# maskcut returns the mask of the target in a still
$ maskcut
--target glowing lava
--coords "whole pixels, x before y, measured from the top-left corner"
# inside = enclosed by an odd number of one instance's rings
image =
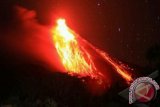
[[[54,43],[61,60],[64,66],[66,71],[70,74],[79,76],[80,77],[90,76],[92,78],[100,78],[98,77],[103,75],[98,71],[95,66],[93,61],[92,60],[91,56],[83,46],[80,46],[77,40],[77,34],[75,33],[70,29],[67,26],[64,19],[60,19],[57,21],[57,25],[52,31],[54,36],[53,37]]]
[[[131,71],[132,69],[128,67],[129,66],[123,64],[123,63],[119,61],[119,63],[118,63],[114,60],[106,53],[99,49],[95,47],[91,44],[82,38],[82,40],[97,52],[105,61],[110,63],[117,72],[120,76],[121,75],[129,84],[132,80],[133,81],[131,74],[130,75],[128,71]]]
[[[101,71],[100,72],[96,65],[96,64],[93,59],[93,55],[84,47],[84,45],[88,45],[91,48],[103,58],[103,60],[107,61],[108,63],[112,65],[112,66],[116,71],[119,74],[128,82],[132,81],[132,79],[131,74],[129,74],[125,67],[110,58],[108,54],[98,49],[84,39],[82,38],[67,26],[65,20],[63,19],[59,19],[58,18],[56,27],[52,29],[53,39],[56,49],[63,65],[67,73],[71,74],[72,75],[76,75],[79,77],[84,77],[88,76],[99,80],[103,80],[104,76]]]

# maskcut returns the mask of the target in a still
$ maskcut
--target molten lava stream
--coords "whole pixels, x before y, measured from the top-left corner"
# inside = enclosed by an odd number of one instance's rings
[[[119,60],[120,64],[118,63],[114,60],[106,53],[99,49],[95,47],[90,43],[84,39],[80,37],[79,36],[80,40],[81,40],[85,43],[87,44],[93,49],[107,62],[109,62],[109,64],[111,64],[115,70],[116,72],[117,70],[117,73],[123,77],[127,82],[128,83],[132,82],[133,80],[131,73],[127,72],[129,71],[132,71],[132,69],[127,66],[123,64],[122,64]]]
[[[58,54],[63,65],[65,69],[65,72],[71,75],[75,75],[79,77],[89,77],[97,81],[98,84],[104,84],[109,86],[109,82],[105,82],[109,80],[106,79],[106,77],[98,68],[95,61],[93,59],[94,57],[90,52],[85,46],[89,46],[101,57],[110,64],[111,64],[113,68],[117,71],[117,73],[121,76],[128,82],[132,81],[132,77],[131,76],[126,69],[115,61],[110,58],[108,54],[96,48],[90,43],[84,39],[82,38],[67,26],[65,20],[63,19],[58,19],[57,21],[57,25],[51,30],[53,38],[53,41],[56,48]]]

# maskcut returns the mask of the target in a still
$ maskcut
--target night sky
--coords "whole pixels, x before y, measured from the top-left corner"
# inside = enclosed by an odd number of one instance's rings
[[[10,8],[18,4],[30,10],[34,10],[37,14],[37,18],[40,24],[49,25],[54,22],[56,18],[61,17],[65,18],[70,27],[78,33],[96,46],[103,50],[107,52],[112,56],[120,60],[141,66],[147,66],[147,61],[145,57],[147,50],[152,46],[160,43],[160,35],[159,37],[160,31],[160,0],[133,0],[135,1],[118,0],[112,1],[114,0],[75,0],[39,0],[37,3],[33,0],[28,1],[18,0],[11,1],[0,1],[5,5],[1,5],[2,12],[7,10],[4,10]]]
[[[160,11],[159,13],[160,7],[160,1],[156,0],[139,0],[135,1],[115,0],[117,1],[109,0],[92,0],[92,2],[88,0],[85,1],[79,1],[63,2],[58,4],[60,9],[61,7],[63,12],[64,10],[64,14],[67,14],[68,23],[71,24],[71,27],[89,41],[94,44],[98,47],[104,50],[110,54],[114,57],[127,62],[139,65],[140,66],[144,66],[148,63],[147,62],[145,58],[146,52],[148,48],[157,43],[160,43],[159,28],[160,30]]]
[[[50,70],[49,66],[56,62],[58,64],[58,59],[51,60],[51,56],[55,54],[52,49],[51,42],[48,37],[46,29],[47,29],[54,25],[57,18],[65,18],[69,27],[73,29],[77,33],[84,38],[90,42],[95,46],[108,53],[114,58],[126,63],[130,65],[134,65],[138,67],[150,67],[149,61],[146,57],[147,53],[149,49],[155,46],[160,46],[160,0],[37,0],[1,0],[0,3],[0,47],[1,51],[0,53],[1,63],[0,61],[2,71],[7,71],[12,69],[11,75],[17,77],[18,73],[23,74],[19,76],[25,77],[25,75],[19,71],[26,69],[26,71],[31,71],[35,70],[39,71],[39,66],[43,66],[45,70]],[[9,72],[5,73],[1,72],[1,77],[5,78],[6,75],[10,74]],[[40,78],[43,74],[43,70],[40,70],[42,74],[41,74]],[[45,63],[50,63],[47,65],[43,64]],[[17,68],[18,66],[22,66],[21,68]],[[10,85],[6,85],[6,87],[10,87]],[[13,72],[17,70],[16,74]],[[57,70],[55,65],[54,69]],[[55,76],[56,79],[59,76]],[[33,67],[34,63],[36,66]],[[0,84],[3,83],[1,80]],[[36,69],[38,65],[38,70]],[[25,73],[29,75],[31,74]]]

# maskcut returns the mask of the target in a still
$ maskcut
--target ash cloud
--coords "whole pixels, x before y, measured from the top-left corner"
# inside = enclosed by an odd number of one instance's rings
[[[36,11],[28,9],[18,5],[15,6],[15,5],[6,10],[6,14],[3,10],[2,16],[0,21],[4,23],[1,23],[0,38],[1,57],[7,62],[12,59],[9,58],[15,58],[14,61],[20,60],[29,61],[29,62],[39,64],[43,66],[47,66],[47,67],[52,69],[53,71],[58,69],[61,70],[61,65],[59,62],[57,54],[53,44],[49,26],[47,26],[40,24],[37,18]],[[3,57],[6,56],[6,58]]]

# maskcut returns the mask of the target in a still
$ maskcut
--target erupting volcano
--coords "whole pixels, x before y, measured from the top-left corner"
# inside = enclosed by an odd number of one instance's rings
[[[93,60],[95,56],[92,54],[95,54],[89,51],[92,50],[97,54],[105,61],[110,64],[121,77],[125,79],[127,83],[129,83],[133,80],[132,77],[129,67],[125,65],[118,61],[113,60],[107,53],[97,48],[87,41],[81,37],[67,26],[65,19],[58,19],[57,21],[57,25],[53,28],[51,29],[53,41],[61,62],[65,69],[65,72],[71,75],[81,77],[90,77],[93,79],[99,80],[101,81],[100,83],[104,81],[105,76],[102,72],[102,71],[98,69],[97,65],[97,61]],[[90,48],[91,49],[86,48],[86,46]]]

